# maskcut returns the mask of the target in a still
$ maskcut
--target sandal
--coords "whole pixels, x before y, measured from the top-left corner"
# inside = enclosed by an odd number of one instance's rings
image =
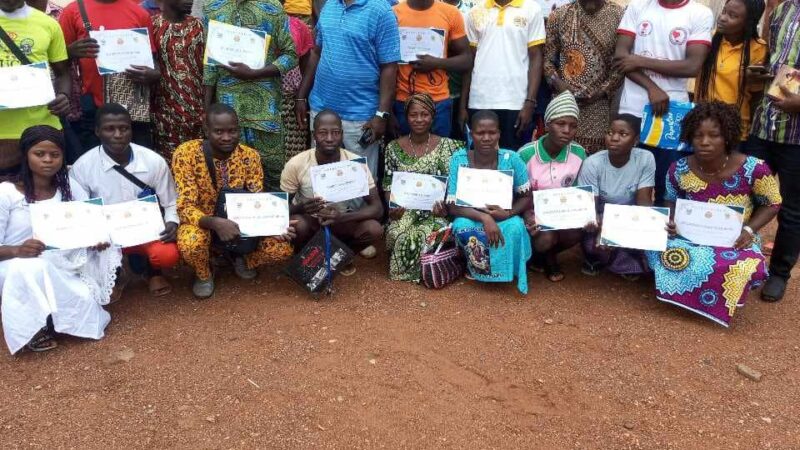
[[[546,257],[546,262],[544,268],[545,275],[549,281],[554,282],[558,282],[562,281],[565,277],[564,273],[562,272],[558,263],[557,258],[555,253],[549,253]]]
[[[588,276],[594,277],[599,275],[601,271],[597,264],[594,264],[588,261],[584,261],[581,268],[581,273]]]
[[[26,346],[27,349],[33,352],[43,352],[55,349],[59,344],[54,340],[54,336],[50,333],[47,327],[45,327],[36,334]]]
[[[355,265],[352,263],[345,266],[341,269],[340,268],[339,272],[342,276],[349,277],[355,274],[356,273],[356,269]]]
[[[168,280],[164,276],[160,275],[156,275],[151,277],[148,281],[148,288],[152,296],[157,297],[161,297],[167,295],[172,292],[172,287]]]

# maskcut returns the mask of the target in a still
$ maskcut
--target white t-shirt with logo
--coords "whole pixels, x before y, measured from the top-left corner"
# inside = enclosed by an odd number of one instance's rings
[[[631,36],[635,39],[632,54],[651,58],[674,61],[685,60],[687,47],[694,44],[711,45],[711,33],[714,26],[713,12],[707,7],[692,0],[688,0],[676,5],[662,5],[659,0],[634,0],[628,5],[617,31],[618,33]],[[644,106],[650,101],[646,90],[626,77],[620,102],[620,113],[628,113],[642,118]],[[668,77],[649,70],[644,70],[654,83],[667,93],[671,100],[680,101],[688,101],[687,78]]]

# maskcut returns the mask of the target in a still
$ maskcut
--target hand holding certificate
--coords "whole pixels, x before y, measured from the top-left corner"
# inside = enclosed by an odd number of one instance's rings
[[[678,199],[676,203],[674,220],[676,225],[678,235],[687,239],[695,244],[719,247],[733,247],[742,232],[744,211],[743,207]]]
[[[543,230],[554,230],[581,229],[591,223],[596,223],[596,215],[594,195],[592,186],[573,187],[533,191],[534,211],[537,225]]]
[[[117,73],[123,73],[132,66],[143,66],[154,68],[150,38],[146,28],[137,28],[135,29],[107,30],[96,30],[90,31],[90,37],[96,40],[100,47],[97,59],[98,70],[101,75]]]
[[[466,167],[459,167],[457,177],[457,187],[455,205],[460,206],[482,208],[492,205],[508,210],[512,208],[513,198],[513,171],[504,170],[477,169]]]
[[[444,58],[445,40],[445,31],[441,29],[431,28],[403,27],[399,27],[401,55],[401,63],[409,63],[417,60],[419,55],[428,55],[440,58]]]
[[[209,21],[204,60],[205,65],[221,65],[226,66],[232,63],[242,63],[253,69],[261,69],[265,67],[267,52],[271,37],[263,31],[244,28],[217,21]]]
[[[48,248],[61,250],[91,247],[100,243],[109,242],[109,235],[103,213],[102,199],[91,199],[93,200],[64,202],[54,201],[37,202],[30,204],[30,213],[34,239],[41,240]]]
[[[274,193],[226,193],[226,206],[227,218],[237,224],[243,237],[269,236],[279,236],[285,234],[289,226],[290,215],[289,213],[288,194],[281,192]]]
[[[310,174],[313,191],[316,196],[323,198],[326,202],[337,203],[363,197],[369,195],[369,185],[368,170],[365,157],[343,161],[311,167]]]
[[[158,200],[154,194],[146,197],[132,201],[103,206],[103,211],[111,238],[112,243],[123,248],[131,247],[158,240],[165,227]]]
[[[390,207],[394,208],[401,207],[407,209],[426,211],[432,211],[434,204],[438,201],[443,201],[445,197],[446,187],[446,178],[430,175],[407,172],[394,172],[392,175],[392,183],[390,193]]]
[[[0,68],[0,110],[46,105],[55,99],[55,95],[49,69],[46,62],[27,65],[23,65]]]
[[[602,228],[600,236],[600,244],[606,246],[645,250],[662,251],[666,250],[668,235],[666,228],[669,221],[669,208],[605,204],[604,209]]]

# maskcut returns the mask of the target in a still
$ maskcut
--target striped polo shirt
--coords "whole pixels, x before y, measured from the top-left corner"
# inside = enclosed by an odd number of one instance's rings
[[[547,189],[569,187],[575,184],[583,162],[586,158],[586,150],[574,141],[562,148],[558,155],[552,158],[543,145],[546,135],[535,141],[525,145],[517,152],[526,165],[532,190],[543,190]]]
[[[321,49],[321,56],[309,100],[312,110],[332,109],[345,120],[363,121],[372,118],[379,107],[379,89],[380,65],[399,62],[400,58],[399,30],[396,16],[387,0],[355,0],[348,6],[341,0],[329,0],[321,11],[316,30],[316,43]]]

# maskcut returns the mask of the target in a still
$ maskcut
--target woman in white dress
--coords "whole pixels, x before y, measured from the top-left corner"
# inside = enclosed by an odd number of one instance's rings
[[[70,184],[64,161],[64,139],[61,132],[49,126],[36,126],[26,129],[19,140],[23,158],[17,181],[0,183],[0,297],[4,337],[12,355],[24,347],[34,351],[46,351],[56,347],[53,332],[94,339],[102,338],[111,316],[101,306],[109,302],[116,278],[116,271],[121,263],[121,251],[106,244],[100,244],[90,249],[66,250],[45,250],[45,244],[33,237],[29,208],[29,204],[36,202],[54,202],[86,199],[86,195],[78,185]]]

